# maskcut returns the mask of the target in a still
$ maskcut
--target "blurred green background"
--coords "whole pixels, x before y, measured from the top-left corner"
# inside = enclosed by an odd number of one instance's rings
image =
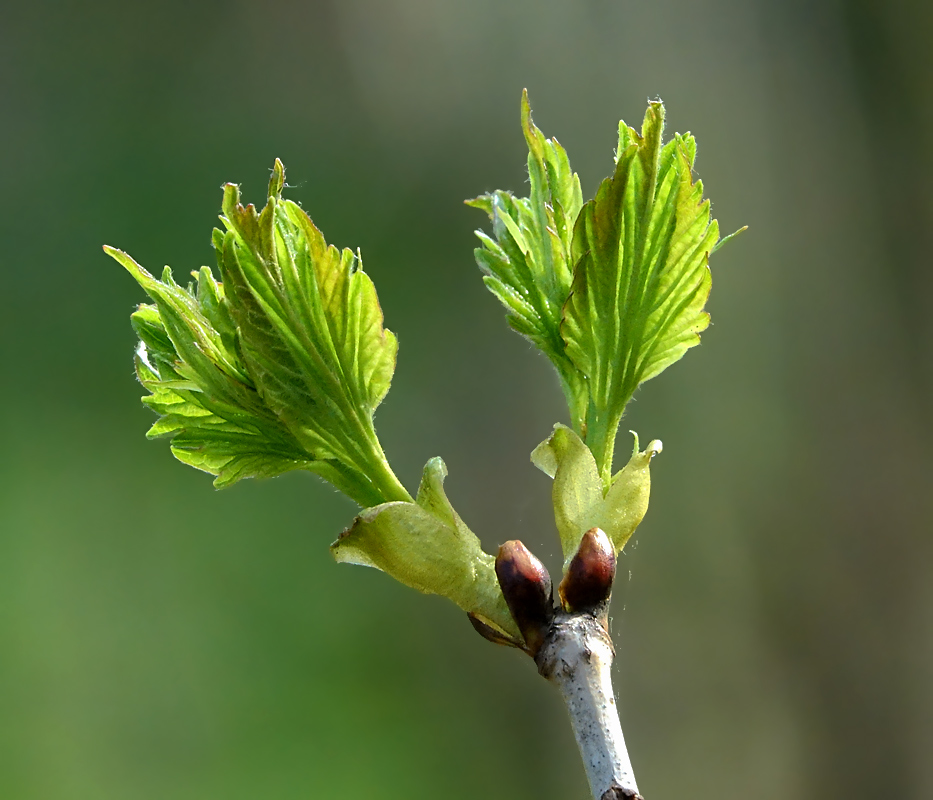
[[[693,130],[700,143],[698,166],[724,230],[751,229],[714,259],[713,326],[679,366],[642,388],[623,426],[663,440],[649,515],[624,557],[614,610],[617,692],[640,787],[648,799],[933,797],[933,421],[933,227],[933,6],[919,0],[658,0],[654,2],[389,0],[122,3],[33,0],[0,8],[0,182],[3,290],[0,294],[0,797],[12,800],[181,800],[189,798],[586,798],[586,782],[559,699],[524,656],[483,642],[452,605],[414,593],[373,570],[334,565],[326,546],[354,516],[353,505],[307,474],[220,491],[142,436],[151,420],[132,374],[130,312],[144,295],[99,246],[121,246],[152,270],[171,263],[178,274],[214,260],[209,244],[224,181],[242,182],[247,199],[261,201],[274,157],[284,159],[292,192],[334,244],[360,248],[401,348],[394,386],[376,419],[387,453],[409,487],[432,454],[448,461],[450,497],[489,548],[517,536],[557,568],[548,480],[528,463],[528,453],[566,413],[548,363],[507,328],[498,304],[484,290],[471,253],[483,216],[460,202],[485,190],[526,186],[518,97],[527,85],[539,127],[566,145],[588,197],[610,167],[617,119],[640,123],[648,96],[666,100],[670,130]]]

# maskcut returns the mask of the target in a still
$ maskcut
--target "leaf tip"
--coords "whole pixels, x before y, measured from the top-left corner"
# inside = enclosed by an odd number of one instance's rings
[[[521,105],[521,123],[524,135],[529,148],[536,157],[541,158],[541,154],[539,151],[541,144],[540,139],[543,139],[543,135],[535,126],[532,120],[530,104],[527,89],[523,89]]]
[[[329,547],[332,556],[337,563],[344,563],[379,568],[359,547],[354,546],[354,534],[358,534],[361,527],[370,522],[379,514],[380,507],[366,508],[358,514],[349,527],[340,533],[338,537]]]
[[[741,228],[721,239],[717,242],[711,250],[710,254],[717,252],[720,249],[727,243],[747,230],[749,226],[747,224]]]
[[[269,184],[268,193],[269,198],[281,199],[283,187],[285,186],[285,176],[284,165],[280,159],[276,158],[273,166]]]
[[[561,437],[567,436],[563,431],[570,429],[558,422],[554,427],[552,433],[532,451],[530,458],[531,462],[549,477],[554,479],[559,465],[559,460],[554,445],[560,441]]]
[[[226,219],[233,221],[234,213],[240,201],[240,189],[239,185],[232,183],[225,183],[222,188],[223,189],[222,210]]]

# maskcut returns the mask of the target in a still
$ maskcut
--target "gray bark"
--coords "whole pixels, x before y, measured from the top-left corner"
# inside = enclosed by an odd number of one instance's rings
[[[596,618],[588,614],[559,614],[551,626],[546,639],[536,657],[539,673],[558,687],[567,706],[594,800],[617,800],[639,798],[636,782],[624,739],[611,682],[610,670],[614,655],[613,645],[605,629]]]

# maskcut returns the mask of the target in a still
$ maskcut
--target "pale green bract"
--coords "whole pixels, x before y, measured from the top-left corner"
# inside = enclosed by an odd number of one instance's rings
[[[697,148],[692,135],[678,135],[662,147],[664,111],[661,102],[650,102],[641,133],[620,122],[615,172],[601,184],[595,197],[584,205],[566,199],[579,197],[579,185],[563,150],[530,124],[527,97],[523,97],[523,124],[529,147],[530,198],[518,199],[499,191],[470,202],[491,214],[495,240],[478,232],[484,247],[477,250],[477,262],[487,274],[484,281],[510,311],[509,323],[536,344],[557,367],[569,404],[572,427],[594,455],[604,491],[610,488],[615,435],[626,405],[637,388],[683,356],[710,322],[704,307],[710,291],[709,254],[720,246],[718,223],[710,218],[709,201],[702,198],[702,184],[691,177]],[[573,233],[567,233],[573,213]]]
[[[578,549],[583,535],[593,527],[599,527],[607,534],[617,554],[623,549],[647,511],[650,491],[650,461],[662,448],[661,442],[655,439],[640,453],[636,436],[632,455],[627,465],[613,477],[608,491],[604,491],[593,454],[573,430],[563,425],[556,425],[553,434],[533,451],[531,458],[535,465],[554,480],[552,487],[552,500],[566,568]]]
[[[374,567],[386,572],[397,580],[424,593],[443,595],[517,644],[523,640],[509,612],[496,577],[493,557],[482,550],[479,539],[463,522],[448,500],[443,485],[447,470],[441,458],[433,458],[426,464],[416,502],[391,502],[363,511],[348,530],[330,547],[337,561]]]

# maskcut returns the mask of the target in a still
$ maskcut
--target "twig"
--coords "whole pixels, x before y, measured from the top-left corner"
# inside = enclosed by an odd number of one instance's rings
[[[557,685],[567,706],[594,800],[640,800],[630,759],[626,747],[611,683],[610,669],[614,656],[612,643],[602,624],[592,614],[560,614],[556,617],[544,642],[535,659],[541,675]]]

